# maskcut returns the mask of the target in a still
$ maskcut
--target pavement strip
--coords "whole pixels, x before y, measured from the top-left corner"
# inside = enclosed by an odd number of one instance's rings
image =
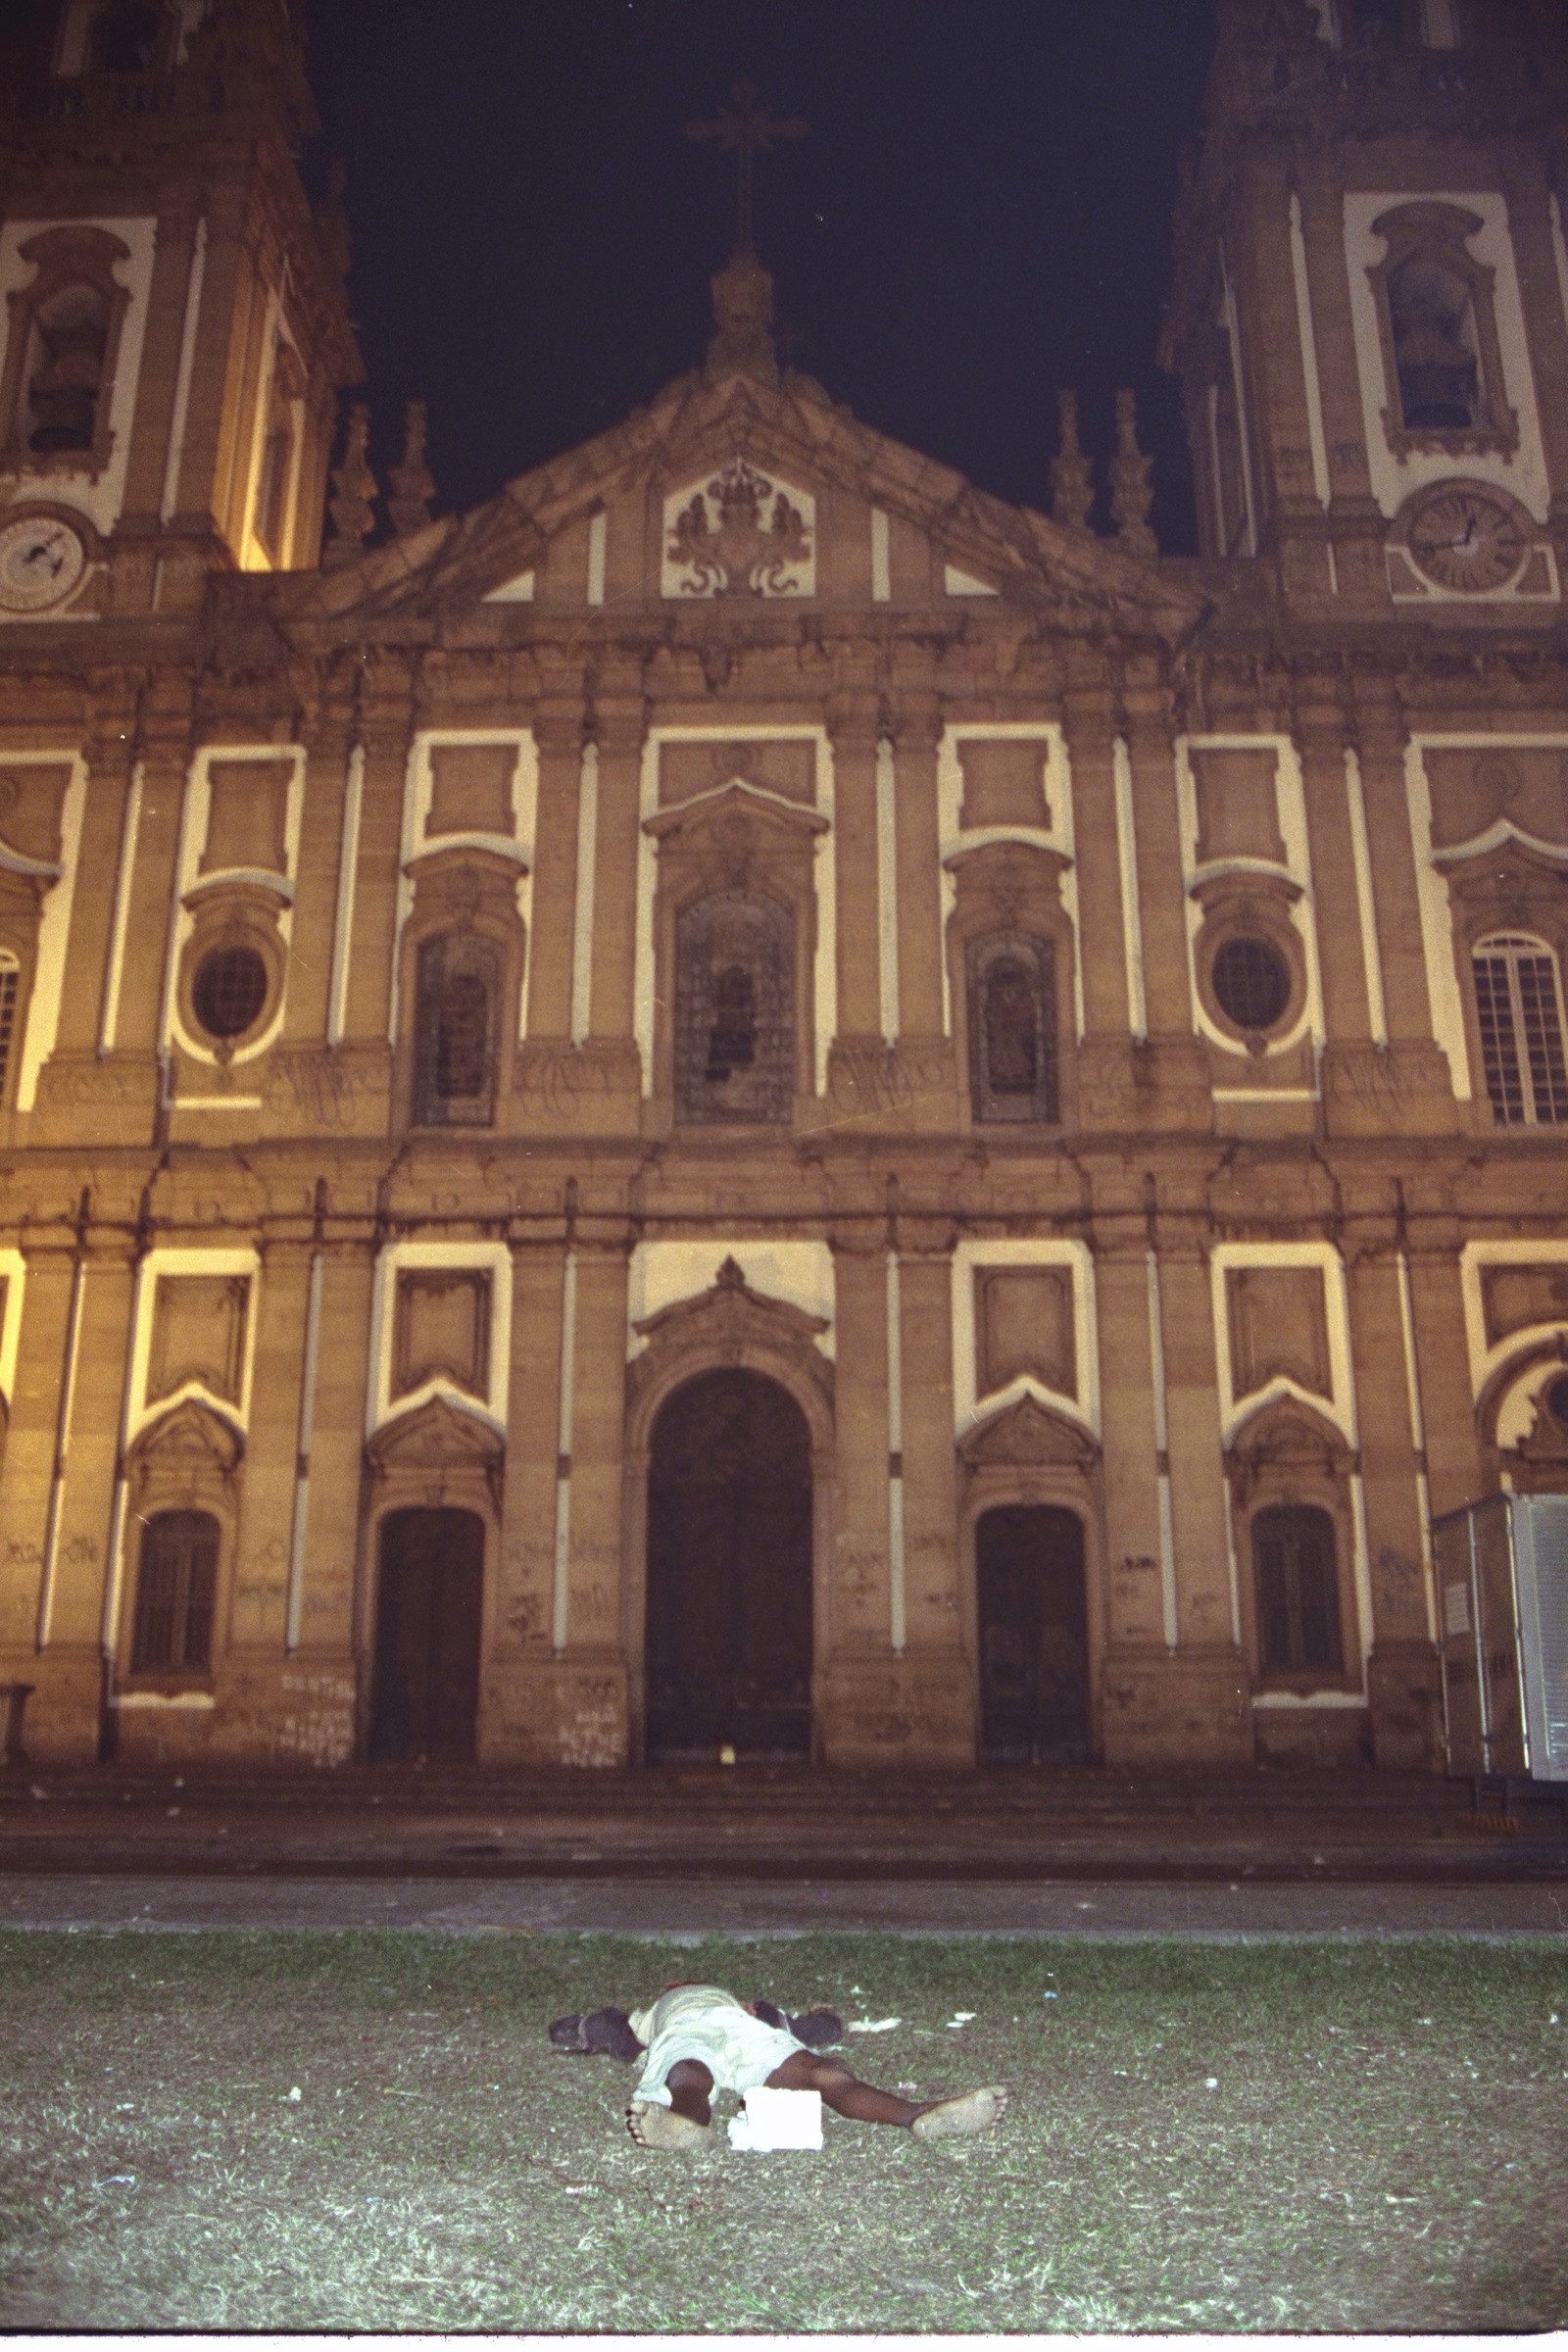
[[[1522,1883],[1438,1886],[1396,1883],[875,1882],[859,1885],[754,1880],[543,1879],[456,1881],[447,1878],[161,1878],[75,1874],[0,1880],[0,1927],[35,1931],[260,1929],[319,1930],[397,1928],[454,1933],[609,1934],[693,1941],[717,1934],[756,1938],[786,1938],[819,1931],[870,1931],[899,1935],[1060,1936],[1224,1941],[1273,1937],[1459,1936],[1472,1939],[1568,1938],[1568,1886]]]

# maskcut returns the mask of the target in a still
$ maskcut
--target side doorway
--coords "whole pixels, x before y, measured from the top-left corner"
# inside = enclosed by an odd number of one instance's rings
[[[986,1510],[976,1527],[982,1762],[1080,1764],[1091,1756],[1089,1649],[1083,1526],[1075,1512],[1051,1505],[1008,1505]]]
[[[484,1527],[476,1513],[453,1509],[410,1508],[389,1513],[381,1523],[371,1713],[368,1750],[370,1761],[463,1764],[474,1761],[479,1676]]]

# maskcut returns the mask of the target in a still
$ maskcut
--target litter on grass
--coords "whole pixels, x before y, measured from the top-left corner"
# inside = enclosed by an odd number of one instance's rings
[[[960,2029],[973,2021],[977,2013],[971,2012],[957,2011],[949,2022],[949,2030]]]
[[[903,2024],[902,2018],[897,2016],[878,2020],[863,2019],[850,2021],[845,2031],[856,2034],[878,2034],[893,2031]]]

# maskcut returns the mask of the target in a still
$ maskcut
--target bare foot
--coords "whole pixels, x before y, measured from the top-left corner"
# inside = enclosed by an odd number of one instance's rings
[[[708,2137],[706,2127],[660,2104],[635,2102],[627,2110],[627,2129],[637,2144],[648,2149],[691,2151],[702,2145]]]
[[[993,2085],[936,2102],[914,2119],[910,2127],[912,2134],[923,2141],[976,2133],[992,2127],[1004,2112],[1008,2099],[1006,2085]]]

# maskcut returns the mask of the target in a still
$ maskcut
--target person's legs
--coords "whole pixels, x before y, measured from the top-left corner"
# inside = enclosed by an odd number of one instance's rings
[[[921,2138],[953,2135],[983,2130],[996,2121],[1006,2104],[1006,2088],[999,2085],[947,2100],[913,2102],[859,2082],[841,2060],[805,2049],[793,2052],[767,2079],[768,2086],[818,2091],[827,2107],[852,2120],[908,2128]]]
[[[714,2079],[709,2068],[698,2060],[684,2059],[671,2066],[665,2082],[670,2094],[670,2107],[634,2100],[627,2112],[628,2131],[639,2145],[649,2148],[685,2149],[701,2145],[710,2122]]]

